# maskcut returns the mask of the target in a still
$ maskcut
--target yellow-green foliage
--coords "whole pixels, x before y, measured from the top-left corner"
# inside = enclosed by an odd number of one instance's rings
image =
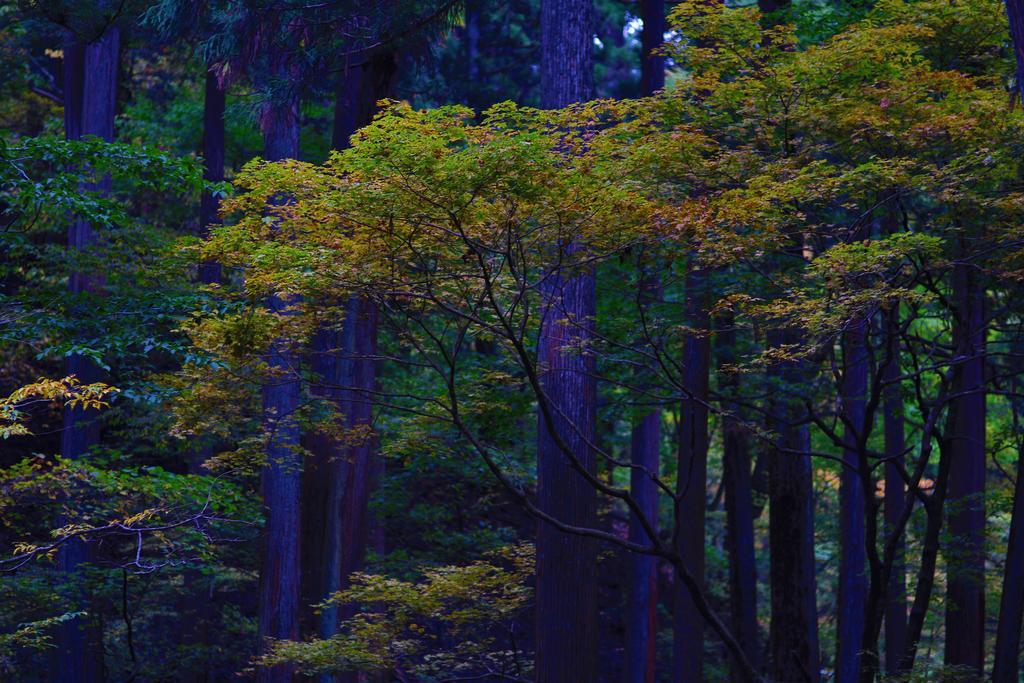
[[[398,669],[414,672],[430,681],[435,674],[457,675],[461,670],[502,670],[510,672],[527,667],[510,648],[506,630],[527,605],[533,591],[528,585],[534,562],[533,546],[521,544],[490,553],[484,559],[465,565],[427,569],[420,580],[408,581],[372,574],[354,574],[351,588],[333,596],[322,608],[330,604],[353,604],[361,608],[358,614],[344,623],[338,636],[304,642],[274,641],[268,653],[253,662],[258,667],[288,662],[294,664],[305,674],[345,670],[384,671]]]

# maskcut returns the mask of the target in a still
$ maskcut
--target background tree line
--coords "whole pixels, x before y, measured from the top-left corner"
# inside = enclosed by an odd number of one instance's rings
[[[0,665],[11,680],[381,680],[692,681],[1017,680],[1024,600],[1024,484],[1021,477],[1020,237],[1024,8],[1014,0],[732,3],[568,0],[521,2],[226,0],[0,2],[0,246],[0,383],[0,536],[9,552],[0,561]]]

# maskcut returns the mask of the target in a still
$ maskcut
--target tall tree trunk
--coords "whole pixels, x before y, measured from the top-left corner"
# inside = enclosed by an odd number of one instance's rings
[[[994,683],[1009,683],[1018,681],[1020,636],[1024,617],[1024,451],[1018,455],[1018,468],[1005,567],[992,678]],[[1017,95],[1024,104],[1024,0],[1005,0],[1011,39],[1015,54]],[[1013,399],[1014,420],[1017,425],[1021,411],[1020,399]],[[1017,366],[1023,350],[1018,343],[1014,345],[1013,363]]]
[[[590,528],[596,524],[596,491],[578,470],[595,471],[596,389],[594,356],[567,352],[565,348],[586,348],[591,338],[596,308],[593,272],[551,272],[542,293],[542,318],[538,349],[538,363],[542,370],[541,385],[550,406],[550,421],[539,415],[537,461],[537,500],[541,510],[568,524]],[[592,539],[564,533],[540,521],[537,535],[535,680],[539,683],[559,683],[572,680],[595,680],[597,676],[597,635],[596,544]],[[557,108],[592,98],[592,7],[591,0],[541,0],[541,102],[544,107]],[[559,244],[551,247],[573,254],[581,245]]]
[[[726,398],[722,416],[723,444],[723,475],[725,491],[727,552],[729,560],[729,596],[732,629],[752,665],[759,670],[760,649],[758,642],[757,607],[757,582],[755,552],[754,517],[751,459],[752,441],[746,427],[742,424],[741,407],[728,399],[735,399],[739,390],[738,376],[731,368],[737,361],[736,336],[733,315],[725,314],[717,319],[715,340],[720,388]],[[745,679],[735,662],[731,664],[731,680],[739,682]]]
[[[64,63],[65,105],[65,136],[71,141],[90,134],[111,142],[114,138],[120,46],[120,30],[112,25],[96,41],[86,44],[71,36],[65,44]],[[94,615],[66,622],[57,629],[57,664],[60,680],[72,683],[99,681],[103,679],[103,654],[102,631]],[[60,448],[64,458],[79,459],[100,442],[100,428],[97,412],[78,406],[65,406]],[[78,574],[82,565],[90,561],[91,550],[85,543],[76,541],[65,545],[58,557],[59,568],[68,575]],[[104,279],[101,274],[77,271],[69,275],[69,291],[74,297],[103,295]],[[95,248],[97,237],[92,224],[76,218],[68,228],[68,250],[87,252]],[[66,360],[66,374],[76,376],[83,384],[98,381],[101,373],[97,364],[86,355],[72,354]],[[98,189],[107,192],[110,188],[109,179],[102,179]],[[89,314],[81,307],[76,313],[83,318]],[[89,598],[80,594],[76,599],[86,602]]]
[[[643,26],[641,37],[641,94],[646,97],[663,88],[665,84],[665,59],[661,54],[656,54],[656,50],[662,45],[666,28],[665,5],[665,0],[641,0],[641,7]]]
[[[657,581],[658,561],[652,556],[632,552],[629,557],[630,570],[626,627],[626,681],[641,683],[653,683],[655,675],[657,627]],[[656,409],[643,416],[633,429],[631,437],[631,493],[647,519],[656,530],[658,521],[658,488],[652,477],[658,477],[660,467],[661,429],[661,409]],[[664,86],[664,57],[652,54],[653,48],[660,44],[665,22],[664,0],[644,0],[642,10],[643,21],[641,95],[649,95]],[[646,272],[641,279],[641,307],[660,296],[660,280],[654,273]],[[643,544],[652,541],[635,515],[631,515],[629,537],[632,542]]]
[[[226,94],[218,78],[211,70],[207,69],[204,89],[203,136],[204,181],[212,182],[220,182],[224,180],[225,151],[225,125],[224,121]],[[219,224],[219,199],[212,192],[204,191],[201,196],[199,236],[206,237],[209,233],[210,227]],[[202,262],[199,267],[199,281],[205,284],[210,284],[220,282],[221,266],[215,262]]]
[[[592,445],[596,428],[596,405],[595,360],[591,354],[578,354],[564,349],[585,348],[591,336],[595,307],[595,290],[593,274],[551,273],[543,294],[544,299],[538,355],[543,390],[550,407],[550,421],[541,414],[538,427],[538,505],[542,511],[569,525],[593,528],[596,523],[596,491],[576,467],[593,473],[596,465]],[[596,680],[597,611],[596,596],[596,546],[592,539],[563,532],[544,522],[539,523],[537,542],[536,604],[536,680],[540,683],[558,683],[571,680]]]
[[[953,543],[947,569],[947,591],[945,658],[946,665],[968,667],[980,676],[983,670],[985,613],[984,596],[984,549],[986,454],[985,427],[985,349],[984,290],[976,264],[960,262],[953,267],[953,296],[956,307],[954,329],[957,368],[954,378],[949,436],[951,453],[949,491],[949,527]],[[961,258],[968,251],[962,245]]]
[[[866,320],[860,319],[851,322],[843,338],[843,366],[841,408],[844,425],[844,449],[840,491],[840,552],[835,672],[838,683],[853,683],[859,677],[867,591],[865,532],[865,489],[862,474],[870,475],[864,450],[868,428],[865,418],[865,404],[868,387],[868,364],[866,340]]]
[[[629,553],[629,588],[627,592],[626,629],[626,681],[640,683],[654,683],[656,662],[658,561],[656,557],[639,553]],[[643,516],[654,530],[658,529],[658,488],[654,478],[659,476],[662,433],[660,408],[644,414],[633,428],[631,436],[631,463],[630,490]],[[645,307],[659,298],[661,293],[660,280],[650,272],[642,272],[639,306]],[[634,512],[630,516],[629,540],[642,545],[653,543],[640,518]],[[656,264],[646,267],[654,271]]]
[[[689,571],[702,587],[704,582],[705,545],[706,480],[708,445],[708,405],[710,356],[709,317],[707,272],[691,264],[686,277],[686,323],[692,329],[684,341],[682,379],[685,395],[681,405],[679,426],[676,537],[677,550]],[[683,581],[676,577],[675,584],[674,635],[674,681],[703,681],[703,633],[704,621]]]
[[[772,402],[772,426],[780,447],[773,453],[769,474],[769,532],[771,601],[770,650],[773,680],[789,682],[819,680],[820,672],[816,601],[816,578],[814,552],[812,465],[809,454],[810,444],[808,428],[797,423],[800,413],[790,395],[804,379],[801,361],[791,360],[775,365],[770,371],[782,384],[781,395]],[[798,341],[794,333],[787,331],[769,333],[769,345],[779,347]]]
[[[372,418],[372,393],[376,383],[377,327],[378,313],[374,304],[354,294],[346,303],[340,332],[328,326],[318,330],[313,342],[314,374],[323,380],[323,385],[313,389],[334,403],[344,422],[343,426],[350,436],[340,441],[325,434],[312,434],[308,442],[311,470],[304,483],[304,516],[313,526],[305,538],[307,556],[317,563],[308,570],[306,592],[317,602],[349,585],[349,575],[363,568],[370,532],[369,501],[383,468],[370,429]],[[397,68],[396,55],[392,52],[380,52],[366,57],[365,63],[350,68],[343,77],[336,96],[332,142],[335,149],[346,149],[354,133],[372,120],[378,100],[392,96]],[[332,605],[321,610],[318,622],[319,637],[328,638],[336,634],[340,621],[353,614],[351,607]],[[349,672],[333,676],[324,676],[322,680],[355,680],[356,674]],[[362,437],[352,440],[357,431]]]
[[[899,308],[895,307],[886,313],[884,333],[886,341],[888,361],[882,373],[882,380],[884,384],[884,445],[886,458],[885,477],[884,511],[887,534],[892,534],[897,527],[906,505],[910,503],[900,470],[905,458],[904,411],[902,389],[899,379],[901,373],[899,327]],[[901,533],[897,540],[891,568],[885,607],[885,671],[891,675],[898,670],[899,662],[906,647],[907,615],[906,594],[905,536]]]
[[[263,388],[263,424],[267,433],[266,462],[262,470],[261,488],[266,519],[260,576],[258,633],[260,648],[264,647],[266,638],[295,640],[299,637],[300,557],[301,522],[299,505],[302,464],[299,452],[300,434],[295,414],[300,402],[299,358],[286,339],[278,339],[273,342],[265,358],[270,374]],[[261,112],[260,125],[264,141],[264,156],[272,161],[299,157],[299,109],[297,96],[273,98]],[[258,670],[257,680],[263,683],[288,683],[292,678],[292,666],[282,665]],[[268,301],[268,309],[279,315],[288,315],[289,301],[274,294]],[[289,71],[282,55],[273,55],[272,62],[281,81],[288,82]]]
[[[658,561],[656,557],[633,552],[629,557],[630,567],[626,629],[626,681],[641,683],[653,683],[655,676],[657,623],[657,575]],[[661,412],[657,410],[646,414],[633,429],[631,437],[631,493],[646,519],[651,521],[655,527],[658,519],[658,491],[651,477],[658,476],[660,464]],[[645,544],[653,542],[634,513],[630,520],[629,538],[631,542]]]
[[[215,582],[196,568],[188,568],[185,572],[185,582],[188,588],[179,598],[179,609],[187,629],[181,638],[186,645],[201,646],[209,642],[219,608],[216,603]],[[203,178],[209,182],[219,182],[224,180],[225,139],[224,115],[225,107],[225,91],[209,67],[205,76],[204,96],[202,153],[204,168]],[[202,191],[197,236],[202,240],[208,236],[211,227],[220,223],[219,212],[219,199],[210,191]],[[205,683],[212,679],[211,667],[216,666],[211,656],[204,654],[199,665],[179,671],[177,678],[182,683]],[[187,467],[190,474],[202,474],[204,464],[213,453],[214,445],[207,440],[200,440],[187,454]],[[220,283],[221,265],[215,261],[204,261],[198,264],[198,281],[204,284]]]
[[[1016,683],[1019,679],[1019,657],[1021,633],[1024,622],[1024,449],[1018,449],[1018,459],[1012,515],[1005,563],[992,678],[993,683]],[[1011,400],[1015,432],[1020,433],[1020,419],[1024,403],[1018,396]],[[1016,340],[1012,347],[1012,361],[1017,368],[1024,351],[1022,340]],[[1021,383],[1018,377],[1014,383],[1016,391],[1020,391]]]

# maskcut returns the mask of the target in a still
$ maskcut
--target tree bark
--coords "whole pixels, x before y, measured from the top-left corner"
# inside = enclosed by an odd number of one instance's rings
[[[675,536],[678,551],[688,570],[702,587],[704,582],[706,487],[708,440],[708,411],[710,347],[707,285],[707,273],[692,263],[686,277],[686,321],[691,330],[684,343],[682,384],[685,394],[680,411],[678,454],[677,511]],[[684,583],[677,576],[675,583],[674,636],[674,681],[703,681],[703,641],[704,621]]]
[[[224,181],[225,149],[225,127],[224,118],[226,99],[226,94],[216,75],[209,68],[205,75],[203,121],[203,145],[204,179],[209,182],[220,182]],[[219,211],[220,200],[211,192],[203,191],[201,198],[199,233],[200,238],[205,238],[209,233],[210,227],[220,224]],[[221,276],[221,268],[217,262],[204,262],[199,265],[199,281],[205,284],[219,283]]]
[[[884,443],[886,459],[885,475],[884,511],[887,534],[892,534],[897,527],[906,505],[910,503],[900,471],[905,459],[903,454],[906,447],[904,429],[904,411],[902,391],[899,380],[900,372],[899,310],[895,307],[885,314],[885,336],[888,347],[888,361],[882,373],[884,399]],[[906,593],[905,535],[901,533],[897,540],[891,568],[885,607],[885,671],[891,675],[898,671],[899,661],[906,648],[907,614]]]
[[[654,53],[663,43],[666,29],[665,4],[664,0],[641,0],[641,7],[643,26],[641,37],[641,94],[646,97],[663,88],[665,84],[665,57]]]
[[[638,553],[629,553],[629,588],[627,592],[626,629],[626,680],[630,682],[651,683],[655,680],[658,584],[658,560],[655,556]],[[631,436],[631,462],[630,491],[645,520],[657,531],[659,521],[658,488],[654,478],[659,476],[662,432],[661,425],[661,409],[655,409],[643,415],[633,429]],[[641,277],[639,306],[645,307],[660,297],[661,290],[659,277],[644,271]],[[641,520],[634,512],[630,514],[629,541],[643,545],[650,545],[656,540],[649,536]]]
[[[655,680],[658,586],[658,562],[656,557],[632,552],[629,557],[630,571],[626,628],[626,681],[641,683],[651,683]],[[631,474],[630,491],[647,520],[657,529],[658,523],[658,488],[652,477],[657,477],[660,469],[661,427],[661,409],[656,409],[643,416],[633,429],[631,437]],[[649,95],[664,86],[664,58],[651,55],[651,44],[657,35],[659,45],[664,31],[664,0],[644,0],[642,8],[643,15],[641,95]],[[652,273],[644,273],[641,279],[641,307],[660,296],[660,279]],[[632,542],[643,544],[652,542],[636,515],[631,515],[629,536]]]
[[[278,339],[273,342],[265,360],[271,373],[263,387],[263,424],[267,433],[266,462],[262,470],[261,486],[266,519],[260,575],[258,633],[260,648],[264,647],[267,638],[296,640],[299,636],[300,557],[301,522],[299,505],[302,463],[299,451],[300,434],[295,414],[300,402],[299,359],[288,340]],[[297,96],[288,96],[272,99],[261,112],[260,126],[264,141],[264,157],[273,161],[299,157],[299,110]],[[256,678],[262,683],[288,683],[292,678],[292,666],[282,665],[259,669]],[[289,302],[276,294],[268,299],[268,309],[279,315],[287,315]],[[280,80],[286,83],[290,74],[282,55],[273,55],[272,63]]]
[[[1019,679],[1019,654],[1021,630],[1024,625],[1024,451],[1019,451],[1011,523],[1005,562],[992,677],[993,683],[1016,683]],[[1018,434],[1020,430],[1020,416],[1024,407],[1021,399],[1016,397],[1011,400],[1014,424]],[[1018,363],[1024,349],[1018,341],[1013,348],[1014,363]],[[1020,380],[1013,383],[1020,391]]]
[[[541,58],[540,71],[542,107],[551,109],[564,107],[573,103],[587,101],[593,97],[593,9],[591,0],[541,0]]]
[[[1005,564],[992,679],[994,683],[1014,683],[1018,680],[1020,637],[1024,612],[1024,520],[1024,452],[1018,456],[1018,468],[1007,553]],[[1024,104],[1024,0],[1005,0],[1010,36],[1014,51],[1016,67],[1015,77],[1018,96]],[[1013,399],[1015,424],[1019,417],[1020,411],[1019,399]],[[1020,349],[1015,348],[1014,362],[1019,363]]]
[[[318,564],[310,569],[311,592],[317,602],[349,585],[350,574],[363,568],[370,535],[369,502],[383,469],[370,428],[372,421],[372,392],[376,386],[378,313],[376,305],[354,294],[347,300],[341,332],[323,327],[314,338],[314,374],[324,379],[323,395],[335,404],[348,435],[362,434],[359,439],[340,442],[326,435],[314,435],[308,445],[311,455],[312,476],[306,478],[306,489],[319,497],[308,496],[313,507],[304,510],[307,519],[324,522],[321,530],[306,537],[310,557],[316,557]],[[336,97],[332,141],[335,149],[346,149],[354,132],[372,121],[380,99],[392,96],[397,70],[397,57],[392,51],[365,56],[365,62],[349,69],[341,81]],[[328,638],[336,634],[340,622],[355,613],[350,606],[332,606],[321,609],[318,624],[319,637]],[[323,680],[355,680],[357,673],[345,672],[334,676],[324,676]]]
[[[757,619],[757,578],[755,552],[754,515],[751,461],[752,439],[742,422],[740,406],[728,399],[735,399],[739,390],[738,376],[729,368],[737,362],[736,335],[732,314],[724,314],[717,319],[715,342],[718,368],[719,386],[725,397],[722,416],[723,444],[723,475],[725,491],[726,523],[726,542],[729,561],[729,598],[733,632],[743,647],[749,662],[759,670],[760,654]],[[745,680],[736,663],[732,662],[730,679],[736,682]]]
[[[575,350],[586,349],[593,336],[592,328],[596,311],[594,273],[562,269],[549,275],[542,292],[542,318],[538,349],[542,389],[551,409],[551,422],[539,414],[537,462],[537,497],[539,509],[565,523],[583,527],[596,526],[596,492],[577,468],[595,472],[596,399],[595,360],[592,354]],[[535,680],[539,683],[560,683],[571,680],[597,680],[597,656],[596,543],[593,539],[561,532],[549,524],[540,521],[537,536]],[[541,103],[545,108],[557,108],[592,98],[592,5],[590,0],[541,0]],[[560,244],[551,246],[572,259],[580,245]],[[558,446],[559,440],[567,446],[566,451]]]
[[[844,425],[844,464],[841,470],[840,499],[840,562],[839,575],[835,672],[838,683],[852,683],[859,678],[867,592],[865,529],[865,489],[862,473],[870,477],[864,450],[868,428],[865,418],[865,404],[868,387],[868,365],[866,341],[866,320],[852,320],[843,339],[843,368],[841,406]]]
[[[113,141],[120,51],[120,30],[113,25],[92,43],[84,44],[76,37],[69,37],[65,44],[64,60],[65,108],[65,134],[67,139],[76,140],[87,134]],[[103,634],[94,614],[66,622],[57,629],[57,666],[60,680],[72,683],[84,683],[103,680]],[[78,406],[64,406],[61,452],[66,459],[77,459],[87,454],[100,440],[99,412]],[[63,548],[58,557],[59,568],[69,577],[80,574],[82,565],[90,561],[93,552],[84,542],[74,541]],[[68,288],[73,297],[103,296],[104,278],[95,272],[75,271],[70,274]],[[74,219],[68,229],[68,249],[82,253],[96,248],[97,234],[89,221]],[[100,367],[86,355],[72,354],[66,360],[66,373],[85,383],[100,381]],[[80,594],[75,597],[89,612],[87,595]],[[102,179],[97,190],[110,191],[109,179]],[[75,311],[78,318],[87,318],[88,312],[83,308]]]
[[[977,268],[972,264],[960,262],[955,265],[953,274],[954,328],[957,367],[954,378],[949,435],[951,452],[949,491],[949,528],[953,542],[947,567],[947,591],[945,661],[946,665],[972,668],[979,676],[983,673],[985,613],[984,596],[984,550],[986,454],[985,427],[985,348],[984,291]],[[961,259],[967,249],[961,248]]]
[[[792,360],[775,365],[770,373],[782,383],[781,396],[771,402],[772,424],[779,446],[772,455],[769,474],[769,527],[771,602],[770,648],[772,678],[777,681],[819,681],[820,669],[816,600],[816,577],[814,551],[812,464],[808,453],[810,446],[808,429],[798,423],[799,411],[794,400],[787,394],[797,389],[803,379],[802,361]],[[795,334],[789,331],[776,331],[769,334],[769,345],[776,347],[797,342]]]

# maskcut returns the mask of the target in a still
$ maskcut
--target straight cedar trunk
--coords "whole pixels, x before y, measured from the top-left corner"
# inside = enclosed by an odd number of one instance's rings
[[[88,44],[70,36],[65,44],[64,60],[65,108],[65,134],[67,139],[75,140],[90,134],[111,142],[114,137],[120,46],[120,29],[111,25],[99,38]],[[103,648],[101,628],[92,616],[67,622],[58,627],[56,663],[59,680],[71,683],[84,683],[103,680]],[[79,407],[64,407],[61,440],[61,454],[68,459],[79,459],[100,442],[100,427],[96,412]],[[81,566],[90,561],[91,549],[85,543],[76,541],[66,545],[58,555],[59,569],[68,574],[78,574]],[[104,281],[101,274],[77,271],[69,275],[69,292],[76,297],[102,296]],[[97,236],[90,222],[75,219],[68,228],[68,249],[82,253],[95,248]],[[76,376],[83,384],[100,380],[100,368],[86,356],[74,354],[66,359],[66,374]],[[87,316],[87,301],[77,303],[77,315]],[[100,181],[100,190],[109,190],[109,179]],[[87,596],[79,595],[78,599],[87,602]]]
[[[841,406],[844,428],[844,450],[840,481],[840,558],[838,595],[835,674],[837,683],[852,683],[858,680],[865,623],[865,607],[868,591],[866,568],[867,556],[865,542],[865,490],[863,476],[870,477],[863,445],[869,428],[865,418],[865,404],[868,387],[868,354],[866,342],[867,324],[864,319],[850,321],[848,330],[843,335],[843,372],[841,388]]]
[[[789,393],[799,391],[799,383],[805,379],[801,361],[791,360],[774,365],[770,371],[785,387],[771,403],[771,425],[780,446],[772,455],[769,474],[769,523],[771,614],[770,637],[771,679],[776,681],[816,683],[820,678],[819,644],[817,623],[813,512],[812,463],[809,455],[810,441],[808,428],[797,423],[800,413]],[[769,346],[777,347],[798,342],[798,337],[792,331],[776,331],[769,334]]]
[[[300,556],[301,523],[299,506],[302,464],[299,452],[300,434],[295,414],[300,402],[299,359],[286,340],[275,340],[265,358],[270,374],[263,388],[263,426],[267,433],[266,462],[261,473],[261,486],[266,524],[263,541],[259,590],[258,641],[262,650],[267,638],[296,640],[299,636]],[[267,104],[259,117],[264,141],[264,155],[270,162],[297,157],[299,153],[299,110],[297,98],[293,96]],[[273,667],[260,667],[255,679],[261,683],[289,683],[292,679],[292,666],[282,665]],[[289,302],[273,294],[266,303],[270,312],[286,316]],[[288,70],[282,67],[283,58],[275,54],[279,74],[287,78]]]
[[[219,182],[224,181],[225,147],[226,140],[224,119],[226,99],[226,91],[210,68],[206,70],[204,90],[203,129],[203,144],[204,180],[211,182]],[[210,227],[220,224],[219,211],[220,200],[213,193],[204,190],[201,197],[199,235],[203,239],[209,234]],[[205,284],[212,284],[220,281],[221,273],[220,265],[215,262],[202,262],[199,267],[199,281]]]
[[[178,610],[183,616],[183,625],[187,625],[182,637],[183,645],[201,647],[210,641],[212,628],[219,612],[213,581],[196,568],[187,568],[184,580],[189,589],[181,594]],[[204,167],[203,178],[209,182],[219,182],[224,179],[225,137],[224,119],[225,91],[209,68],[205,76],[203,118],[202,156]],[[219,224],[219,199],[209,191],[202,191],[199,218],[196,234],[201,239],[208,237],[211,226]],[[182,683],[206,683],[216,676],[216,661],[205,653],[196,666],[180,671],[176,680]],[[203,474],[203,464],[212,456],[214,448],[210,442],[199,442],[198,446],[186,455],[189,474]],[[204,284],[219,283],[221,278],[220,264],[214,261],[205,261],[198,264],[198,281]]]
[[[736,334],[732,314],[724,314],[716,320],[715,348],[717,357],[719,385],[727,400],[723,407],[722,419],[723,441],[723,479],[726,514],[726,549],[729,561],[729,598],[732,630],[754,668],[759,669],[760,650],[758,642],[757,607],[757,581],[755,551],[753,490],[751,464],[752,440],[747,429],[742,423],[740,405],[727,401],[736,397],[739,389],[738,376],[729,368],[737,363]],[[731,681],[741,681],[745,678],[734,660],[731,664]]]
[[[891,534],[897,526],[906,505],[910,503],[904,480],[900,475],[900,467],[904,461],[905,440],[904,409],[902,391],[899,380],[900,372],[899,309],[895,308],[885,313],[885,335],[888,361],[883,371],[884,448],[887,461],[885,467],[884,513],[886,525],[886,535]],[[900,535],[893,558],[886,597],[884,621],[885,631],[885,670],[889,675],[898,671],[899,661],[906,647],[907,617],[906,593],[905,534]]]
[[[626,632],[626,681],[641,683],[653,683],[655,676],[657,627],[657,611],[658,559],[652,555],[632,553],[629,558],[629,581]],[[661,413],[656,410],[645,415],[633,429],[631,437],[631,493],[646,519],[656,522],[658,518],[658,490],[651,477],[657,476],[660,467]],[[631,542],[647,544],[652,542],[643,526],[635,514],[630,517],[629,537]]]
[[[687,568],[701,587],[704,583],[706,486],[708,443],[708,409],[710,354],[709,317],[707,272],[691,264],[686,277],[686,321],[691,330],[684,341],[682,379],[685,395],[680,407],[680,413],[676,495],[678,499],[675,536],[678,552]],[[703,644],[704,620],[682,580],[677,576],[674,583],[675,595],[674,622],[674,680],[679,682],[703,680]]]
[[[1019,651],[1022,627],[1024,627],[1024,451],[1019,451],[1011,523],[1005,562],[992,677],[993,683],[1016,683],[1019,679]],[[1019,397],[1011,400],[1015,431],[1020,432],[1020,418],[1024,408],[1024,402]],[[1012,356],[1014,364],[1018,366],[1024,350],[1024,345],[1018,342],[1014,346]],[[1020,391],[1019,379],[1015,382],[1016,390]]]
[[[578,469],[594,472],[596,464],[593,448],[596,426],[596,401],[595,358],[591,355],[563,351],[589,343],[596,310],[594,273],[587,271],[562,270],[549,274],[542,292],[542,320],[538,343],[538,361],[541,386],[550,407],[550,421],[539,413],[537,461],[537,498],[540,509],[567,524],[584,527],[596,526],[596,491]],[[540,521],[537,535],[535,680],[539,683],[562,683],[575,680],[588,681],[597,680],[597,623],[596,544],[592,539],[563,532]],[[541,103],[544,108],[557,108],[592,98],[592,0],[541,0]],[[551,247],[571,254],[579,250],[581,245],[558,244]]]
[[[994,683],[1017,683],[1019,675],[1019,657],[1020,637],[1024,615],[1024,526],[1024,453],[1019,453],[1017,479],[1015,485],[1014,500],[1004,573],[992,678]],[[1014,49],[1016,64],[1016,83],[1018,96],[1024,101],[1024,0],[1005,0],[1011,39]],[[1022,406],[1019,399],[1013,399],[1015,425],[1019,418]],[[1014,347],[1012,361],[1015,365],[1019,364],[1023,349]]]
[[[310,453],[309,470],[303,484],[304,517],[308,531],[304,543],[305,555],[312,563],[304,577],[304,592],[313,604],[348,586],[349,575],[363,568],[369,536],[369,500],[382,468],[369,427],[372,421],[372,393],[376,383],[377,327],[378,311],[372,303],[359,296],[351,296],[346,303],[341,328],[324,326],[314,335],[312,371],[323,382],[313,390],[333,402],[349,435],[342,442],[324,434],[311,434],[306,445]],[[336,96],[332,145],[336,149],[348,148],[351,135],[372,120],[378,100],[391,95],[396,71],[395,54],[388,52],[370,56],[365,63],[350,68],[343,77]],[[348,608],[332,605],[321,610],[316,627],[320,637],[328,638],[336,634],[340,620],[352,615]],[[326,682],[340,677],[323,676]],[[356,675],[340,674],[342,680]]]
[[[656,557],[632,552],[629,556],[629,586],[627,592],[628,607],[626,611],[626,680],[632,683],[653,683],[655,676],[657,628],[658,576],[658,561]],[[655,409],[643,416],[633,429],[631,437],[631,472],[630,491],[644,515],[656,530],[658,525],[658,488],[652,477],[658,476],[660,468],[661,426],[661,409]],[[647,96],[664,87],[664,58],[652,52],[661,44],[666,24],[664,0],[643,0],[641,10],[643,19],[641,74],[641,94]],[[646,298],[641,305],[660,295],[660,279],[652,273],[645,273],[641,283],[641,296]],[[652,541],[636,516],[631,514],[629,536],[631,542],[643,544]]]
[[[986,456],[985,421],[986,417],[984,291],[975,263],[957,263],[953,273],[953,296],[956,313],[954,321],[954,339],[958,366],[954,375],[953,394],[948,435],[951,450],[949,488],[949,529],[953,543],[947,569],[945,663],[949,666],[966,667],[981,675],[983,671],[985,614],[984,595],[984,549]]]

